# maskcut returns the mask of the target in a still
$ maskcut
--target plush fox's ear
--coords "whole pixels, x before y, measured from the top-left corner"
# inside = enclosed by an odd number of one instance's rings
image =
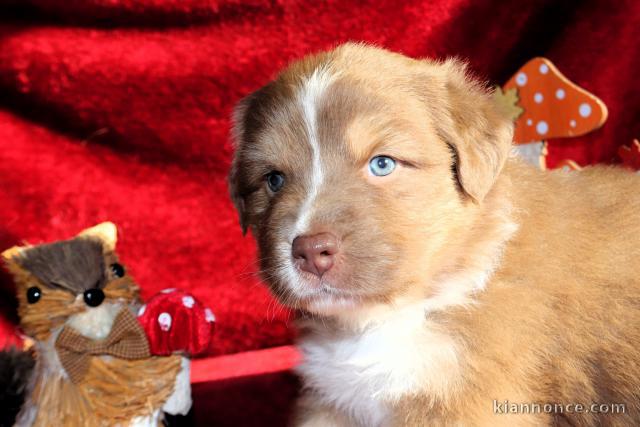
[[[455,151],[457,178],[464,192],[477,203],[481,202],[492,187],[503,167],[511,149],[513,133],[513,123],[494,99],[490,90],[468,76],[465,65],[457,60],[449,60],[439,66],[443,67],[441,76],[444,81],[444,106],[436,114],[435,125],[443,139]]]
[[[23,247],[18,246],[14,246],[8,249],[7,249],[0,254],[1,257],[4,262],[9,265],[15,263],[15,259],[20,253],[23,249]]]
[[[24,274],[25,274],[25,270],[21,266],[18,260],[23,253],[31,246],[27,245],[25,246],[14,246],[4,251],[0,255],[1,260],[0,264],[4,263],[8,271],[15,277],[19,277]],[[15,281],[18,283],[18,280]]]
[[[103,242],[104,248],[109,251],[114,251],[116,246],[117,240],[117,229],[115,225],[111,222],[104,222],[90,228],[84,230],[78,234],[78,237],[91,237],[96,238]]]

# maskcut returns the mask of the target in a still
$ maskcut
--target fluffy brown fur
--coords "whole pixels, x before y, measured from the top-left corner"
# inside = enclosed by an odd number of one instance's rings
[[[231,192],[244,227],[250,227],[258,242],[264,279],[281,301],[303,312],[301,346],[305,359],[300,370],[307,387],[296,422],[301,425],[517,426],[528,425],[626,426],[640,424],[640,284],[634,262],[640,237],[638,177],[612,167],[595,167],[576,173],[537,171],[510,157],[512,125],[492,101],[490,92],[469,78],[462,63],[415,60],[372,47],[349,44],[293,64],[272,82],[240,103],[235,118],[236,153],[230,177]],[[320,277],[300,271],[291,255],[291,242],[296,236],[332,232],[341,243],[333,268]],[[552,413],[505,414],[494,411],[494,402],[570,404],[625,403],[625,413],[611,414],[556,410]],[[370,159],[381,154],[393,158],[398,166],[388,177],[367,173]],[[284,188],[271,192],[264,180],[274,170],[284,174]]]
[[[15,260],[21,267],[28,271],[47,286],[65,289],[74,293],[80,293],[91,288],[100,288],[104,287],[106,269],[103,257],[103,243],[96,239],[73,239],[69,240],[36,246],[18,255]]]

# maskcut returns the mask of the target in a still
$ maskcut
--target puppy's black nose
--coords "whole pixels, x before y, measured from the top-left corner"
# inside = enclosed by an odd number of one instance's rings
[[[335,256],[338,252],[339,241],[332,233],[321,233],[311,236],[299,236],[295,238],[292,244],[292,254],[295,261],[302,270],[316,275],[320,277],[334,266]]]

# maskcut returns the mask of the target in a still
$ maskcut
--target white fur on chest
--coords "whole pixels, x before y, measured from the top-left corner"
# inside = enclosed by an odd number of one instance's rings
[[[434,397],[443,397],[459,377],[458,351],[454,340],[449,336],[437,330],[435,326],[426,316],[426,301],[382,313],[380,319],[374,319],[362,331],[342,336],[324,335],[318,334],[307,337],[299,343],[303,356],[303,363],[298,369],[306,386],[313,390],[322,403],[333,407],[349,416],[355,423],[366,426],[382,426],[389,418],[391,405],[405,397],[425,392]]]

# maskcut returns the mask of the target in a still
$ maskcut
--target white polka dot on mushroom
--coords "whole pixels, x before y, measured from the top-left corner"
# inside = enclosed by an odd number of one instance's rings
[[[158,322],[160,326],[160,329],[165,332],[170,330],[172,322],[172,318],[170,314],[165,312],[162,312],[158,317]]]
[[[185,307],[190,308],[191,308],[194,306],[195,302],[194,298],[191,296],[186,295],[188,296],[182,296],[182,303]]]
[[[549,70],[549,69],[548,65],[543,63],[543,64],[540,65],[539,70],[541,74],[547,74]]]
[[[518,86],[522,86],[526,85],[527,81],[527,75],[523,72],[521,72],[516,75],[516,83]]]
[[[579,107],[579,113],[582,117],[586,117],[590,116],[591,112],[591,107],[590,105],[586,103],[582,103]]]
[[[173,288],[166,288],[161,291],[161,293],[166,294],[174,292],[177,289]]]
[[[557,89],[555,93],[556,98],[560,100],[564,99],[566,94],[565,95],[565,91],[562,89]]]
[[[536,126],[536,130],[538,134],[543,135],[547,133],[548,131],[548,126],[547,122],[543,121],[539,121]]]
[[[527,125],[530,126],[531,126],[533,122],[532,123],[532,119],[527,119],[526,122]]]
[[[142,316],[145,312],[146,308],[146,305],[142,305],[138,310],[137,315],[138,317]]]
[[[577,124],[575,120],[570,120],[569,124],[570,124],[571,127],[576,127]]]
[[[205,314],[205,318],[207,322],[211,322],[211,323],[215,322],[215,316],[212,311],[208,308],[205,308],[204,312]]]
[[[541,104],[544,99],[543,95],[539,92],[536,92],[534,95],[534,101],[539,104],[540,102]]]

